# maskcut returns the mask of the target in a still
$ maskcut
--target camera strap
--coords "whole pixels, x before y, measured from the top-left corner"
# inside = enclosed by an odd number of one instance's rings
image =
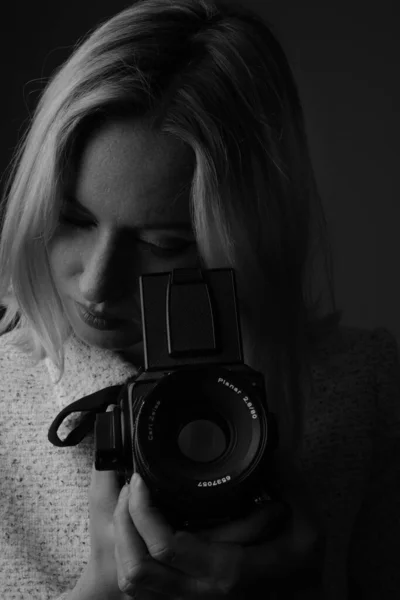
[[[131,380],[128,380],[125,384],[112,386],[96,392],[80,399],[70,404],[59,413],[51,425],[48,432],[48,440],[54,445],[60,447],[75,446],[84,439],[84,437],[93,429],[97,413],[105,412],[110,404],[118,404]],[[80,412],[88,412],[82,418],[79,424],[68,434],[62,441],[58,435],[58,429],[67,416],[73,413],[78,413]]]

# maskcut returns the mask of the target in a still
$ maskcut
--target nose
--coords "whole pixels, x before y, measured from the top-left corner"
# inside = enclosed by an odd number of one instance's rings
[[[83,258],[83,270],[79,280],[79,287],[82,299],[89,303],[99,305],[104,302],[108,304],[121,297],[126,293],[129,286],[133,286],[135,279],[133,269],[133,264],[132,255],[128,256],[127,252],[122,246],[121,242],[110,234],[106,233],[98,238],[97,242]]]

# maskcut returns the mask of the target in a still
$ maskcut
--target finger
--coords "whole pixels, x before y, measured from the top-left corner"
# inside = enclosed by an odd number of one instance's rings
[[[125,563],[129,564],[130,569],[134,574],[134,569],[140,566],[142,562],[148,560],[148,550],[146,545],[132,521],[129,510],[129,498],[130,492],[129,485],[125,485],[122,489],[118,499],[118,502],[113,515],[113,520],[115,535],[115,548],[119,563],[123,570]]]
[[[174,530],[156,507],[152,503],[150,494],[142,478],[136,472],[132,477],[130,485],[129,512],[137,531],[144,541],[147,547],[149,554],[155,559],[168,564],[172,564],[175,558],[174,545]]]
[[[247,545],[261,539],[272,538],[283,524],[283,519],[287,513],[283,505],[275,502],[269,502],[268,504],[244,517],[209,529],[205,529],[196,533],[200,538],[210,542],[233,543]]]
[[[197,585],[204,591],[224,592],[230,589],[236,579],[242,558],[243,549],[239,545],[231,544],[211,544],[188,532],[179,531],[175,532],[152,503],[149,492],[141,477],[132,478],[129,511],[136,528],[146,544],[149,553],[156,562],[160,562],[188,576],[198,580]]]
[[[120,550],[116,546],[115,559],[116,559],[118,587],[122,593],[135,598],[145,598],[154,599],[154,594],[163,598],[186,598],[191,596],[197,589],[195,580],[191,580],[181,573],[162,564],[148,557],[139,563],[134,560],[131,562],[127,557],[120,554]]]
[[[116,504],[117,504],[120,491],[120,488],[117,475],[115,471],[97,471],[93,463],[92,470],[91,481],[89,489],[89,500],[91,509],[97,511],[106,517],[107,515],[111,520]]]
[[[150,556],[155,560],[165,564],[195,577],[203,576],[209,572],[210,566],[209,548],[208,544],[189,533],[181,531],[175,532],[171,526],[153,503],[150,493],[142,478],[136,473],[130,484],[130,491],[129,512],[136,529],[146,545]]]
[[[176,598],[187,597],[197,591],[197,582],[175,570],[153,559],[149,553],[146,545],[132,521],[129,509],[130,491],[127,484],[121,492],[114,515],[115,541],[115,557],[117,569],[118,585],[121,592],[133,597],[148,598],[154,598],[154,594]]]

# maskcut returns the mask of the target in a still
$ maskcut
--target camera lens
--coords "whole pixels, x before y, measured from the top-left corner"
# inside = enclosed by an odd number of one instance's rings
[[[200,419],[187,423],[182,429],[178,437],[178,445],[182,453],[188,458],[194,461],[203,463],[210,462],[220,457],[223,453],[227,446],[225,434],[217,424],[209,420]]]
[[[260,472],[263,479],[269,473],[268,454],[265,450],[269,433],[268,414],[264,408],[262,397],[246,377],[222,367],[189,367],[165,375],[136,406],[137,412],[127,416],[127,420],[134,424],[131,446],[127,450],[132,453],[133,461],[153,490],[158,502],[168,514],[194,516],[201,521],[203,516],[215,518],[225,517],[229,506],[229,514],[239,514],[259,490]]]

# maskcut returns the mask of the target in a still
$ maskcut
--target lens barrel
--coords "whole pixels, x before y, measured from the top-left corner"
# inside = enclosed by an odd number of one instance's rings
[[[268,453],[264,452],[273,433],[270,420],[258,391],[248,378],[220,367],[178,370],[163,378],[134,410],[135,425],[132,437],[133,462],[149,486],[157,495],[157,501],[168,514],[179,515],[179,520],[221,519],[229,513],[242,513],[244,504],[252,501],[260,491],[260,480],[268,479]]]

